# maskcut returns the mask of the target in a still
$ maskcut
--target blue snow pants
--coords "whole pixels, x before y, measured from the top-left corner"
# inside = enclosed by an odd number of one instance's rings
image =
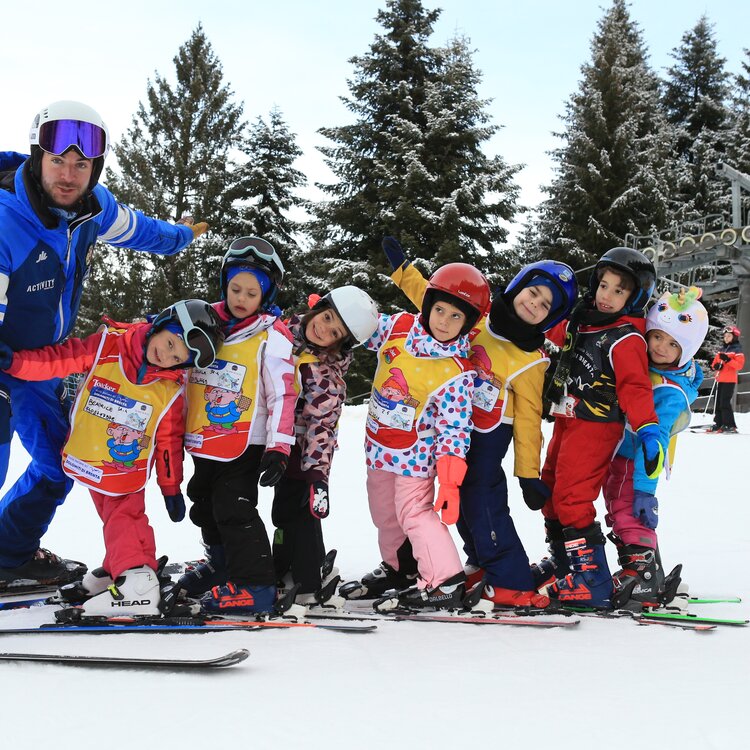
[[[0,567],[7,568],[17,567],[28,561],[40,546],[40,542],[56,511],[72,488],[73,481],[64,475],[61,464],[61,451],[66,439],[69,425],[66,407],[61,402],[62,383],[60,379],[37,382],[25,382],[0,373],[0,387],[10,393],[12,413],[0,409],[0,439],[8,437],[0,451],[0,476],[5,477],[8,466],[10,439],[15,431],[32,459],[26,470],[0,500]]]
[[[487,582],[492,586],[525,591],[534,590],[528,557],[515,528],[509,509],[507,481],[501,463],[507,451],[513,436],[513,425],[502,424],[489,433],[472,432],[470,449],[467,455],[467,473],[460,490],[460,516],[456,527],[463,541],[468,563],[483,568],[486,573]]]

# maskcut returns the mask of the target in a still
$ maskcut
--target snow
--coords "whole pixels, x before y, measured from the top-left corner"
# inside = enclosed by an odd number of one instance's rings
[[[706,633],[585,618],[576,629],[544,630],[498,626],[385,622],[373,634],[342,634],[311,629],[203,634],[62,635],[2,636],[0,651],[206,658],[244,647],[252,654],[243,664],[209,674],[1,662],[3,747],[19,750],[51,744],[79,749],[148,747],[168,750],[186,746],[274,748],[281,744],[295,748],[447,748],[468,746],[575,747],[698,749],[741,747],[747,741],[743,714],[750,700],[748,628],[727,628]],[[744,604],[704,605],[701,612],[743,618],[750,616],[747,564],[750,541],[747,458],[750,454],[750,414],[738,416],[739,436],[684,433],[680,438],[674,475],[659,488],[661,550],[667,568],[681,561],[692,593],[740,595]],[[327,545],[339,549],[338,562],[344,578],[358,577],[379,562],[375,530],[370,521],[364,487],[363,406],[345,409],[331,483],[332,515],[323,523]],[[87,493],[77,486],[60,510],[43,543],[56,552],[97,567],[103,554],[100,523]],[[148,502],[160,552],[175,560],[196,558],[201,552],[195,527],[170,522],[155,484],[150,486]],[[545,553],[541,516],[526,509],[515,481],[511,480],[511,509],[532,561]],[[0,612],[0,627],[38,624],[53,616],[43,608]],[[9,482],[25,468],[27,458],[19,444],[14,444]],[[270,492],[260,496],[264,517],[269,518]],[[617,562],[610,545],[610,564]]]

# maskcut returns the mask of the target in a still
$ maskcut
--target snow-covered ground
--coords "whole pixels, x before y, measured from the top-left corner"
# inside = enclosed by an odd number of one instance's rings
[[[238,666],[208,674],[130,669],[84,668],[25,663],[0,663],[2,747],[18,750],[35,747],[108,748],[248,747],[345,748],[577,747],[695,749],[747,747],[748,729],[743,717],[750,701],[750,628],[725,628],[707,633],[586,618],[577,629],[563,630],[419,623],[380,623],[376,634],[350,635],[314,630],[296,630],[200,634],[66,635],[1,636],[0,651],[51,653],[211,657],[242,646],[251,650],[250,659]],[[736,617],[750,617],[748,462],[750,455],[750,415],[738,415],[739,436],[685,434],[680,437],[674,477],[660,486],[660,541],[666,567],[682,562],[692,593],[740,595],[745,604],[703,605],[701,612]],[[363,406],[345,410],[332,478],[332,512],[324,527],[327,545],[339,549],[338,561],[343,577],[357,577],[380,561],[364,491]],[[103,553],[100,524],[87,493],[77,486],[60,510],[43,543],[52,550],[96,567]],[[194,526],[170,522],[155,484],[148,501],[160,552],[175,560],[196,558],[201,552]],[[511,480],[511,503],[515,521],[532,560],[545,553],[541,516],[526,509],[515,481]],[[40,609],[0,613],[0,627],[39,623],[52,615]],[[27,456],[15,444],[9,481],[24,469]],[[270,493],[264,491],[260,504],[269,517]]]

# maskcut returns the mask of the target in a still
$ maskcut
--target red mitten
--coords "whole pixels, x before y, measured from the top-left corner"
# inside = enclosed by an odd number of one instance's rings
[[[440,512],[443,523],[450,525],[454,524],[458,521],[460,503],[459,488],[466,474],[467,466],[464,459],[453,455],[444,455],[437,460],[437,470],[439,487],[437,500],[434,507],[436,512]]]

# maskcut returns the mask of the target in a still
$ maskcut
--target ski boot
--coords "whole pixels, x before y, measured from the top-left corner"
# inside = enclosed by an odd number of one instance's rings
[[[103,567],[99,567],[87,572],[81,580],[61,586],[58,590],[59,597],[62,601],[70,603],[79,603],[103,592],[110,586],[114,584],[114,581],[109,574]]]
[[[463,606],[466,578],[462,571],[438,586],[431,588],[420,588],[414,586],[398,594],[398,606],[408,609],[421,609],[426,607],[438,609],[461,609]]]
[[[320,572],[320,587],[314,592],[299,592],[295,599],[295,603],[304,606],[320,606],[327,605],[328,607],[339,608],[343,607],[344,599],[335,593],[340,582],[339,570],[335,565],[337,550],[331,549],[326,555],[321,565]]]
[[[483,579],[485,575],[485,570],[482,568],[467,562],[464,566],[464,573],[466,577],[466,588],[467,590],[471,589]]]
[[[237,585],[230,581],[223,585],[214,587],[200,599],[201,611],[208,614],[254,615],[274,612],[277,591],[275,585]]]
[[[39,548],[29,561],[17,567],[9,568],[0,568],[0,592],[12,592],[14,589],[32,585],[48,585],[53,586],[66,584],[80,578],[87,572],[87,566],[80,562],[64,559],[46,549]]]
[[[220,544],[205,545],[206,558],[188,567],[183,575],[178,579],[177,584],[188,597],[199,598],[216,586],[220,586],[226,583],[229,575],[226,560],[224,545]]]
[[[538,608],[542,609],[547,608],[550,604],[550,598],[547,596],[536,591],[525,591],[503,588],[486,584],[482,595],[483,599],[489,600],[499,607],[526,608]]]
[[[571,573],[553,583],[547,590],[549,596],[563,604],[601,609],[611,609],[612,581],[605,553],[605,538],[597,521],[589,526],[580,530],[572,527],[564,528],[565,549]]]
[[[401,590],[406,589],[414,585],[417,575],[412,576],[401,574],[385,562],[381,562],[377,568],[364,576],[360,581],[351,581],[343,584],[339,589],[339,595],[345,599],[373,599],[381,597],[389,590]]]
[[[122,575],[117,577],[114,582],[98,594],[85,601],[80,608],[84,616],[128,616],[159,615],[160,592],[158,576],[154,570],[146,565],[124,571]]]
[[[532,563],[530,567],[535,588],[539,590],[549,586],[557,580],[563,578],[571,572],[565,550],[565,542],[563,534],[563,528],[559,521],[552,519],[546,519],[545,524],[546,536],[545,540],[548,544],[549,557],[545,557],[538,563]]]
[[[618,562],[621,567],[612,577],[614,592],[612,598],[612,606],[616,609],[628,609],[634,611],[639,611],[644,607],[660,607],[659,593],[663,591],[665,577],[656,550],[638,545],[623,544],[618,550]]]

